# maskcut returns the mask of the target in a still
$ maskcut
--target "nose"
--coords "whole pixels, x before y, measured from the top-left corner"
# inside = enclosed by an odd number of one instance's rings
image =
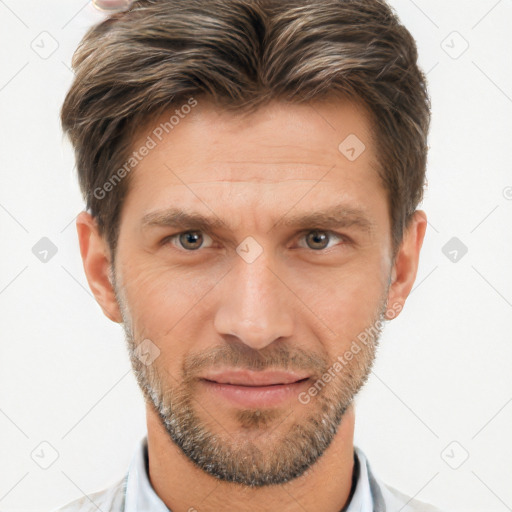
[[[220,304],[216,312],[214,324],[215,328],[220,335],[228,335],[233,336],[249,347],[260,350],[280,338],[291,337],[293,330],[293,317],[290,304],[290,292],[278,276],[274,266],[264,252],[254,261],[250,264],[236,256],[233,270],[227,274],[219,291],[221,295]]]

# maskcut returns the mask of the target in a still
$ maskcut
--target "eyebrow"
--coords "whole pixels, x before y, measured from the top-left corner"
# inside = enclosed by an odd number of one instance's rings
[[[190,228],[192,227],[206,231],[210,231],[215,229],[226,228],[226,224],[219,218],[215,217],[207,217],[201,214],[193,212],[187,212],[183,210],[175,208],[168,208],[170,209],[160,210],[146,214],[142,219],[141,224],[142,228],[157,226],[179,228]]]
[[[310,227],[333,228],[344,228],[355,227],[363,231],[370,233],[375,229],[375,223],[366,215],[364,211],[358,208],[349,207],[345,205],[338,205],[327,209],[303,215],[284,216],[277,224],[282,224],[288,227],[292,227],[305,228]]]
[[[354,227],[372,234],[375,228],[375,223],[369,219],[363,210],[345,205],[337,205],[326,209],[310,213],[293,215],[285,214],[273,224],[272,229],[279,224],[300,229],[311,228],[325,228],[334,229]],[[156,226],[183,229],[198,229],[204,231],[211,231],[228,228],[227,224],[222,220],[214,215],[210,217],[196,212],[189,212],[176,208],[171,208],[147,213],[141,220],[142,229]]]

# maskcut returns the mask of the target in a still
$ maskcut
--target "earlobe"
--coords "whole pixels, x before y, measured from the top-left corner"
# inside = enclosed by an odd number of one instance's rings
[[[89,212],[83,211],[78,215],[76,223],[81,255],[85,272],[89,286],[94,295],[96,300],[107,317],[114,322],[119,323],[123,322],[112,283],[110,272],[110,257],[107,243],[99,233],[96,221]]]
[[[420,253],[424,238],[427,222],[426,214],[421,209],[414,212],[404,233],[403,239],[395,259],[391,272],[391,281],[388,293],[388,311],[385,318],[391,319],[396,317],[400,312],[413,286],[417,273]]]

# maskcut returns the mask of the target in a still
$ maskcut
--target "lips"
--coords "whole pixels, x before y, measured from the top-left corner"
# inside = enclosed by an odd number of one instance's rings
[[[211,372],[202,377],[205,380],[216,383],[229,385],[253,387],[274,386],[291,384],[299,382],[309,378],[308,374],[302,373],[276,370],[268,371],[232,370],[224,370],[216,372]]]

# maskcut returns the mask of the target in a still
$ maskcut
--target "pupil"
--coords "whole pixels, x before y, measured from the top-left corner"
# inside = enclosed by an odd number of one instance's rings
[[[180,235],[180,243],[186,248],[194,250],[199,248],[202,244],[194,245],[202,241],[202,235],[196,232],[183,233],[185,234]]]
[[[328,238],[325,232],[314,231],[310,233],[310,236],[309,241],[313,242],[310,244],[311,248],[317,249],[321,249],[326,247],[328,242]]]

